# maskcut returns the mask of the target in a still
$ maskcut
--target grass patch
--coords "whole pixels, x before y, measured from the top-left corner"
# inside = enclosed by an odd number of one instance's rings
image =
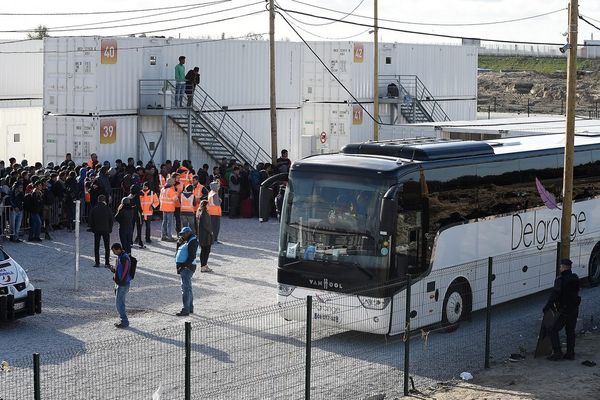
[[[529,71],[543,73],[552,73],[558,71],[566,71],[566,58],[536,57],[512,56],[498,56],[480,55],[478,60],[479,68],[484,68],[489,69],[495,72],[506,71]],[[600,71],[600,59],[578,59],[577,66],[578,70]]]

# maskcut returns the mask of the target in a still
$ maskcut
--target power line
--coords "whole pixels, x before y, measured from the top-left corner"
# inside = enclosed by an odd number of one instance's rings
[[[209,6],[209,4],[205,5],[193,6],[192,7],[175,10],[146,15],[141,16],[110,20],[108,21],[94,22],[83,24],[69,25],[53,27],[47,27],[48,31],[52,31],[56,29],[75,28],[81,27],[101,25],[110,23],[121,22],[143,19],[158,16],[188,11],[207,6]]]
[[[312,36],[325,40],[346,40],[354,38],[362,35],[366,33],[371,29],[367,27],[367,29],[356,34],[344,37],[327,37],[316,34],[305,29],[298,25],[298,24],[290,22],[292,24],[298,29]],[[298,21],[287,13],[286,14],[289,18]]]
[[[310,23],[303,21],[299,20],[288,14],[291,20],[292,19],[297,22],[305,25],[316,26],[324,26],[333,24],[338,22],[314,23]],[[340,20],[343,20],[352,15],[354,15],[354,12],[363,4],[365,0],[360,0],[358,4],[349,12],[344,13],[344,12],[339,11],[337,12],[342,13],[346,14],[342,17],[340,17]]]
[[[175,6],[141,9],[116,10],[106,11],[78,12],[68,12],[46,13],[10,13],[4,12],[0,13],[1,16],[63,16],[86,15],[111,14],[130,13],[165,10],[181,8],[200,5],[204,4],[209,5],[232,1],[230,0],[220,0],[204,3],[192,3],[183,5]]]
[[[150,33],[162,32],[206,25],[232,20],[260,14],[266,12],[266,9],[235,16],[194,24],[150,31],[138,32],[119,36],[125,37]],[[0,51],[0,54],[42,54],[48,52],[44,49],[39,51]],[[123,50],[148,48],[159,47],[164,47],[176,45],[183,45],[191,43],[186,41],[186,43],[176,44],[140,46],[136,46],[128,48],[122,48]],[[51,52],[55,54],[70,53],[84,52],[89,50],[64,50],[66,51]],[[36,39],[24,39],[16,42],[21,42],[30,41]],[[203,43],[207,41],[201,41],[197,43]],[[239,38],[247,37],[245,35]],[[4,44],[2,41],[0,45]]]
[[[322,59],[318,55],[314,50],[302,36],[295,28],[286,18],[282,13],[278,12],[281,17],[289,26],[300,39],[319,62],[326,70],[349,95],[353,99],[356,104],[360,106],[362,110],[366,113],[373,122],[380,125],[385,125],[381,121],[377,121],[373,116],[364,106],[354,95],[341,81],[330,69]]]
[[[580,19],[589,25],[595,28],[596,29],[600,30],[600,27],[599,27],[596,25],[587,20],[584,16],[580,15],[579,14],[579,19]]]
[[[547,42],[521,41],[502,39],[498,39],[474,37],[470,37],[455,35],[441,34],[395,28],[380,26],[377,27],[380,29],[395,32],[434,37],[438,37],[450,39],[456,39],[460,40],[465,39],[476,41],[501,43],[516,44],[532,45],[563,46],[565,43]],[[278,7],[281,10],[287,13],[292,13],[330,21],[337,21],[341,23],[368,28],[374,28],[374,25],[344,20],[338,20],[334,18],[323,16],[313,14],[295,10],[291,10]],[[586,46],[600,46],[600,45],[589,45]],[[578,44],[578,46],[585,46],[582,44]]]
[[[518,22],[543,17],[567,10],[567,7],[555,10],[530,16],[512,19],[477,23],[430,23],[410,21],[405,21],[379,18],[380,21],[411,25],[430,26],[453,26],[457,27],[472,26],[479,26],[500,24]],[[308,3],[298,0],[290,0],[296,3],[319,9],[333,12],[341,14],[346,14],[342,11],[333,9]],[[374,18],[371,16],[352,14],[354,17],[370,19]]]
[[[585,16],[586,18],[590,20],[595,22],[600,23],[600,20],[587,16]]]
[[[49,33],[58,32],[68,32],[84,30],[100,30],[107,29],[126,28],[138,26],[150,25],[168,22],[178,21],[222,13],[252,6],[264,3],[261,1],[256,2],[221,10],[217,10],[200,15],[196,15],[153,21],[129,24],[108,26],[71,29],[58,29],[52,30],[48,29]],[[38,29],[30,29],[28,30],[10,30],[0,31],[0,33],[17,33],[34,32]]]
[[[135,50],[153,48],[176,47],[174,46],[199,45],[217,42],[234,40],[247,39],[248,35],[245,35],[220,39],[186,40],[185,42],[161,44],[152,44],[140,46],[119,47],[119,51]],[[79,50],[51,51],[44,50],[38,51],[0,51],[0,55],[3,54],[35,54],[50,53],[55,54],[78,53],[88,52],[88,49],[81,49]],[[257,33],[254,35],[265,35],[269,32]],[[21,41],[29,41],[34,39],[25,39]]]

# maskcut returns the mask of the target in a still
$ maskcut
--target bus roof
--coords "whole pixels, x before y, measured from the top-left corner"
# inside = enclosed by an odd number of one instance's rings
[[[526,152],[540,150],[563,149],[565,145],[565,134],[547,134],[545,135],[525,136],[510,138],[498,139],[487,141],[494,149],[494,154],[508,154]],[[575,146],[579,146],[595,144],[600,144],[600,135],[596,134],[591,134],[579,133],[575,135]]]

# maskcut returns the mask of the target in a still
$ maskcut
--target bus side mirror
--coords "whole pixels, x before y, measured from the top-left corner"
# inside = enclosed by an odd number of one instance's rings
[[[265,180],[261,185],[259,195],[259,222],[267,222],[270,218],[273,205],[274,198],[272,186],[278,183],[288,181],[288,173],[282,173],[273,176]]]
[[[392,186],[385,194],[382,200],[380,215],[379,228],[381,235],[386,236],[394,232],[395,228],[396,214],[397,214],[398,206],[397,194],[398,188],[397,186]]]

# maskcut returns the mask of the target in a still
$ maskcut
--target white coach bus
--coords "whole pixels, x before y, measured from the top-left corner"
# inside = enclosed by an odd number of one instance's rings
[[[564,135],[540,135],[483,142],[423,140],[372,142],[348,145],[338,154],[313,156],[294,163],[288,174],[271,177],[261,186],[261,220],[267,220],[273,185],[286,179],[288,183],[282,209],[278,266],[279,302],[281,306],[310,295],[316,297],[313,308],[315,321],[352,330],[394,335],[403,332],[405,324],[406,276],[411,275],[411,327],[416,328],[439,323],[454,324],[486,306],[487,258],[512,253],[508,260],[498,268],[492,283],[494,305],[552,287],[556,268],[556,243],[560,240],[561,210],[545,204],[539,191],[561,194]],[[574,197],[571,240],[579,247],[573,249],[574,272],[595,284],[600,282],[600,244],[596,239],[600,230],[600,136],[578,135],[575,142]],[[298,319],[303,316],[282,312],[287,319]],[[539,190],[536,179],[544,186]]]

